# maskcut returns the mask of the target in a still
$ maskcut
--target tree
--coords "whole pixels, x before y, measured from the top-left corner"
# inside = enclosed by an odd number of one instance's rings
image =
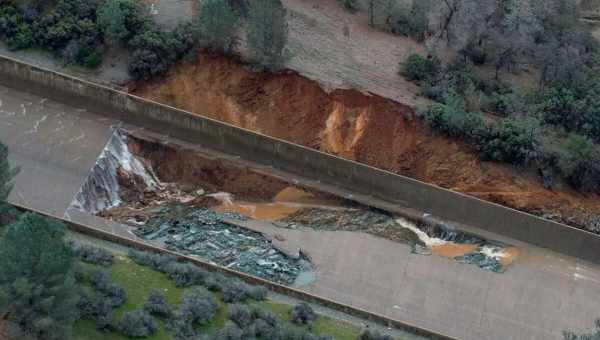
[[[367,7],[369,21],[369,25],[372,27],[381,29],[386,30],[391,30],[392,28],[390,24],[392,20],[392,14],[398,10],[402,7],[400,3],[396,0],[368,0]]]
[[[121,7],[121,1],[115,0],[109,0],[102,6],[98,12],[97,21],[103,32],[106,40],[112,43],[117,43],[124,39],[128,34],[127,28],[125,26],[125,14]]]
[[[233,47],[236,27],[239,17],[238,13],[227,0],[203,0],[201,6],[200,15],[198,20],[201,33],[201,40],[203,45],[213,51],[226,53],[230,52]]]
[[[354,13],[358,11],[358,1],[356,0],[338,0],[346,9],[352,13]]]
[[[206,323],[212,321],[218,309],[218,305],[213,295],[203,288],[195,288],[188,291],[184,294],[181,306],[179,312],[182,317],[194,323]]]
[[[429,29],[429,18],[428,16],[431,11],[431,0],[420,0],[418,1],[414,1],[411,7],[398,3],[394,4],[389,15],[387,27],[393,33],[412,37],[418,41],[423,41],[426,39]]]
[[[286,18],[286,10],[283,6],[280,0],[253,0],[250,4],[248,23],[247,40],[251,55],[253,61],[265,69],[273,71],[280,69],[283,65],[285,57],[284,49],[288,38],[288,28]]]
[[[294,306],[290,314],[290,318],[293,323],[302,325],[306,325],[310,324],[316,320],[316,315],[313,309],[308,304],[304,302]]]
[[[106,0],[98,10],[97,15],[97,21],[98,25],[102,30],[107,41],[113,44],[124,43],[128,41],[138,34],[148,28],[149,21],[143,7],[142,2],[135,0]]]
[[[135,310],[126,313],[123,317],[119,325],[119,327],[122,333],[131,338],[147,337],[154,334],[158,329],[156,322],[152,316],[147,312],[143,310]]]
[[[2,214],[6,208],[5,203],[12,189],[13,185],[12,181],[18,172],[18,168],[14,168],[10,166],[8,159],[8,149],[5,145],[0,142],[0,214]]]
[[[144,305],[144,310],[153,315],[161,317],[167,317],[171,315],[171,309],[166,300],[166,297],[163,291],[156,289],[152,289],[148,298]]]
[[[45,218],[36,214],[28,213],[22,215],[19,220],[10,225],[0,244],[0,314],[5,314],[9,325],[9,330],[15,338],[22,335],[42,340],[68,339],[72,325],[78,314],[77,305],[79,298],[73,273],[73,257],[70,247],[64,242],[65,229],[63,224]]]
[[[366,329],[361,332],[361,333],[358,338],[358,340],[393,340],[392,336],[381,334],[379,331],[375,330]]]

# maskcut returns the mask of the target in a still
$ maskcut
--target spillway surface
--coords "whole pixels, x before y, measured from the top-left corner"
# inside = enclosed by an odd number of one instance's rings
[[[443,257],[411,254],[409,246],[361,233],[329,231],[269,230],[269,226],[255,226],[267,233],[278,233],[306,248],[318,270],[315,281],[304,289],[335,300],[467,340],[494,339],[562,339],[562,331],[588,329],[599,316],[596,299],[600,292],[600,266],[584,262],[514,240],[498,238],[521,249],[520,258],[503,273],[494,273],[469,265],[461,264]],[[0,138],[11,150],[11,160],[21,167],[10,201],[60,216],[64,215],[108,141],[117,122],[78,108],[0,85]],[[87,216],[70,216],[75,220],[97,221]]]

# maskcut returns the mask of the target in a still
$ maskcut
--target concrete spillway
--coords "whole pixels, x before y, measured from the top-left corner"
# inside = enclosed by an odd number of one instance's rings
[[[465,233],[450,226],[435,226],[415,223],[383,211],[379,211],[352,201],[316,190],[298,187],[294,183],[265,174],[260,175],[245,165],[212,158],[175,144],[163,145],[157,141],[128,134],[126,130],[116,129],[72,204],[72,208],[106,217],[132,227],[133,232],[140,237],[175,251],[197,255],[225,266],[237,266],[241,258],[238,253],[248,247],[243,231],[238,233],[240,237],[220,237],[222,231],[230,235],[229,228],[220,222],[224,218],[243,221],[253,219],[282,228],[324,231],[346,231],[361,232],[410,245],[414,254],[441,256],[496,272],[504,272],[518,257],[518,248]],[[288,284],[292,283],[300,270],[296,268],[282,276],[262,271],[264,259],[249,257],[256,265],[245,265],[239,268],[254,275]],[[294,268],[285,256],[279,256],[275,268]],[[298,258],[302,252],[309,257],[304,245],[299,244],[292,257]],[[215,225],[221,226],[212,233],[203,234],[204,230]],[[210,223],[201,222],[211,215]],[[253,253],[267,253],[267,249]],[[267,261],[274,263],[276,256]],[[214,250],[205,251],[207,247]]]
[[[288,241],[294,239],[309,247],[313,263],[319,263],[317,280],[306,290],[335,300],[409,322],[467,340],[486,339],[562,339],[562,330],[581,330],[590,327],[598,316],[596,297],[600,291],[600,267],[517,241],[495,236],[499,240],[518,246],[522,251],[518,261],[502,275],[482,270],[474,266],[460,264],[442,257],[411,254],[409,246],[363,234],[330,231],[302,233],[292,229],[273,229],[273,234],[279,234]],[[62,216],[81,187],[112,134],[111,126],[119,122],[68,105],[24,92],[0,86],[0,98],[2,105],[0,115],[0,139],[8,145],[11,151],[11,160],[22,167],[10,201]]]

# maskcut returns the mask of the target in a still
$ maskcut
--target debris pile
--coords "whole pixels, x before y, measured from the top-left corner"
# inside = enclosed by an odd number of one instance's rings
[[[410,245],[414,254],[429,255],[434,254],[451,258],[461,263],[471,264],[495,272],[503,272],[519,253],[515,248],[495,242],[491,242],[472,234],[455,229],[450,226],[430,225],[422,224],[418,225],[405,219],[374,209],[349,209],[333,210],[317,208],[310,208],[301,210],[274,224],[282,227],[295,229],[306,228],[333,231],[338,230],[360,232],[364,232],[398,242]]]
[[[230,219],[245,220],[243,216],[231,213],[219,213],[203,208],[191,208],[179,205],[174,207],[162,207],[142,226],[134,230],[135,234],[142,238],[162,245],[170,250],[192,256],[196,256],[222,266],[290,286],[302,272],[306,272],[311,270],[310,262],[302,258],[296,259],[289,257],[274,247],[270,241],[260,234],[224,223],[222,219]]]
[[[149,168],[130,152],[128,144],[128,137],[124,131],[116,129],[82,186],[71,205],[83,211],[95,213],[118,206],[124,201],[128,201],[124,195],[124,191],[138,195],[143,195],[143,191],[156,189],[159,185],[156,178]]]

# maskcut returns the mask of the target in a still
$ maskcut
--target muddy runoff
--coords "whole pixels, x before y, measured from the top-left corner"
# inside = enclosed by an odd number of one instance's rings
[[[286,285],[299,286],[309,285],[315,277],[314,266],[310,261],[310,254],[304,252],[301,245],[296,251],[280,245],[286,241],[275,235],[268,235],[246,226],[245,221],[260,221],[281,229],[360,232],[410,245],[414,254],[440,256],[495,272],[504,272],[518,256],[518,250],[511,246],[478,237],[447,226],[432,226],[415,223],[399,216],[326,193],[301,186],[293,181],[267,174],[252,167],[240,160],[181,145],[163,143],[153,137],[129,134],[126,130],[117,129],[71,205],[82,210],[129,226],[135,235],[156,245],[233,269]]]

